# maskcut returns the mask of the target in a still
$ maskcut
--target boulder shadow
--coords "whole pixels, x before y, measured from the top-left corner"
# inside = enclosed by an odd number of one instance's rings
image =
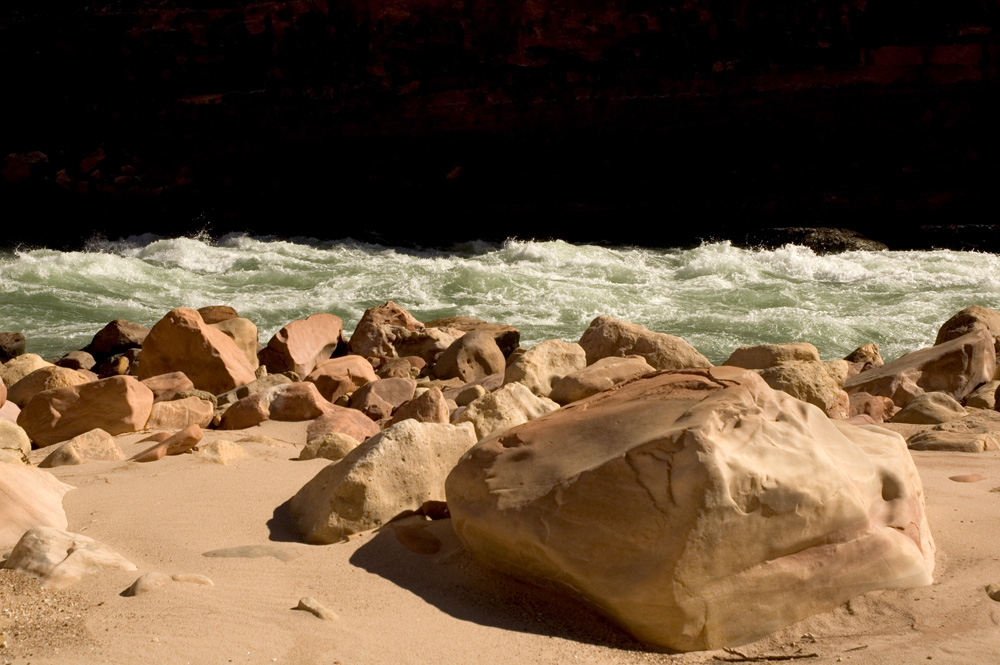
[[[266,524],[269,530],[269,540],[276,542],[297,542],[301,544],[302,540],[295,525],[295,522],[290,510],[290,506],[291,498],[275,508],[271,517]]]
[[[584,604],[565,594],[535,586],[489,569],[475,562],[454,535],[449,518],[430,522],[416,516],[385,525],[350,557],[350,564],[379,576],[407,590],[452,617],[490,627],[563,639],[621,650],[669,653],[638,641]]]

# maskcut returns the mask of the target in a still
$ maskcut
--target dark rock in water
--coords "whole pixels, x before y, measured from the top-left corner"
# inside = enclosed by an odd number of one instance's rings
[[[110,356],[123,353],[129,349],[141,347],[144,340],[150,330],[143,326],[123,319],[116,319],[108,324],[95,335],[91,343],[84,350],[92,354],[95,358],[104,359]]]
[[[13,358],[25,353],[26,341],[24,335],[18,332],[2,332],[0,335],[0,363],[6,362]]]
[[[749,233],[741,244],[747,246],[759,246],[773,249],[789,244],[806,246],[821,254],[825,254],[861,250],[875,251],[888,249],[887,244],[867,238],[857,231],[844,228],[785,227],[781,228],[766,228]]]

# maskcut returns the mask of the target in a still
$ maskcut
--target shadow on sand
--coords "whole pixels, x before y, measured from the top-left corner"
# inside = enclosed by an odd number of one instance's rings
[[[276,542],[302,542],[294,523],[294,519],[291,514],[290,509],[291,498],[275,508],[271,518],[266,524],[269,530],[269,540]]]
[[[547,636],[631,651],[652,651],[649,646],[637,641],[622,630],[569,596],[537,587],[488,569],[473,561],[452,531],[450,520],[425,521],[420,517],[412,517],[385,525],[352,555],[350,563],[408,590],[443,612],[455,618],[495,628]]]

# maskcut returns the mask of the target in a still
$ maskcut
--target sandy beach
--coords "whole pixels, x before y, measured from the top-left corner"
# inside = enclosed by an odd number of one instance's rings
[[[487,570],[472,560],[452,532],[449,520],[430,521],[416,515],[334,545],[315,546],[297,543],[284,506],[291,496],[330,461],[295,459],[305,440],[305,423],[268,423],[239,432],[207,431],[200,451],[166,458],[154,464],[99,462],[51,469],[59,479],[75,487],[64,499],[70,529],[110,546],[138,566],[138,572],[116,571],[93,576],[63,591],[50,591],[22,574],[0,570],[0,630],[5,636],[0,658],[3,663],[294,663],[339,664],[428,663],[691,663],[734,662],[969,663],[1000,653],[1000,605],[988,597],[986,586],[1000,580],[1000,536],[992,526],[1000,498],[1000,453],[912,452],[925,487],[929,521],[937,544],[935,582],[931,587],[867,593],[830,612],[813,617],[737,649],[672,654],[650,649],[573,600]],[[213,586],[181,581],[133,598],[121,595],[139,575],[155,571],[173,575],[204,575]],[[223,465],[206,454],[204,445],[220,438],[238,443],[246,454]],[[312,597],[338,616],[328,621],[294,608],[302,597]],[[143,450],[148,431],[115,437],[127,456]],[[951,477],[980,474],[979,482],[957,482]],[[32,451],[36,465],[49,451]]]

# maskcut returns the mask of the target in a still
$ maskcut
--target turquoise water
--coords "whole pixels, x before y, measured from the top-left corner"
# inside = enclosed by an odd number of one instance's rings
[[[858,252],[821,256],[804,247],[788,246],[774,250],[748,250],[717,242],[685,251],[510,240],[502,245],[471,242],[448,251],[414,251],[352,242],[278,241],[233,235],[218,239],[137,237],[121,242],[94,241],[79,253],[36,248],[0,254],[0,331],[24,332],[30,351],[51,359],[87,344],[95,332],[116,317],[150,326],[172,307],[229,304],[258,325],[263,343],[286,322],[320,311],[342,316],[349,334],[366,308],[392,299],[422,320],[460,314],[510,324],[520,328],[524,347],[552,337],[576,342],[594,316],[606,314],[685,338],[715,363],[723,361],[735,347],[746,344],[810,341],[825,359],[839,358],[863,343],[877,342],[887,360],[933,342],[940,323],[971,303],[1000,309],[1000,255],[956,251]]]

